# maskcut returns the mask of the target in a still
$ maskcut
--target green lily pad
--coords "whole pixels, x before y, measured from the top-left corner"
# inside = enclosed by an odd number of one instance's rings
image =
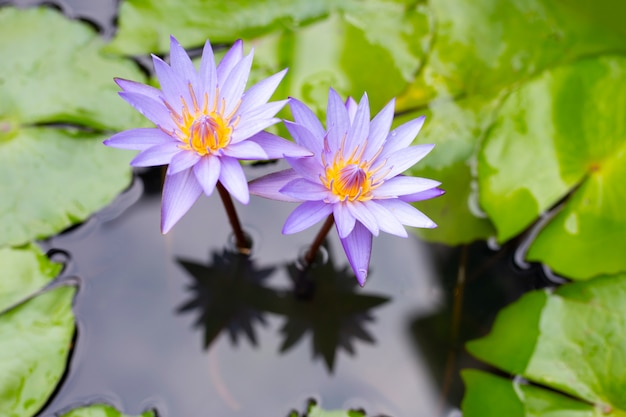
[[[32,417],[44,405],[63,375],[74,332],[74,318],[71,307],[75,288],[61,287],[36,297],[0,316],[0,393],[0,415],[14,417]]]
[[[498,119],[490,132],[480,155],[479,172],[481,204],[496,225],[499,240],[504,241],[526,229],[541,214],[569,193],[573,193],[558,216],[541,231],[528,254],[528,259],[544,262],[558,272],[574,279],[584,279],[603,273],[614,273],[626,270],[626,261],[622,249],[626,243],[626,216],[621,208],[626,202],[626,193],[622,185],[626,179],[626,126],[621,109],[626,108],[626,58],[619,56],[604,56],[578,62],[548,71],[509,96],[502,106]]]
[[[510,391],[510,381],[496,381],[483,376],[466,378],[469,385],[468,396],[464,403],[464,412],[474,410],[466,416],[483,416],[476,399],[490,395],[492,403],[504,406],[525,409],[528,414],[505,413],[500,415],[526,415],[541,416],[549,414],[529,413],[529,407],[537,407],[540,399],[546,409],[557,409],[564,403],[573,404],[576,399],[580,410],[588,409],[586,405],[590,404],[608,416],[626,416],[626,375],[623,371],[626,366],[626,305],[623,301],[626,296],[626,275],[600,277],[590,281],[564,285],[553,292],[543,291],[531,292],[503,310],[498,316],[490,334],[483,338],[467,343],[467,349],[478,358],[510,373],[520,375],[539,386],[517,390],[524,385],[514,385],[515,395],[504,395],[498,400],[493,391]],[[563,395],[552,396],[545,389],[541,385]],[[523,390],[529,390],[534,393],[526,397]]]
[[[123,414],[112,407],[108,405],[102,405],[98,404],[85,407],[78,408],[71,411],[67,413],[62,415],[61,417],[133,417],[126,414]],[[146,411],[137,417],[154,417],[154,411]]]
[[[362,411],[352,410],[339,410],[327,411],[323,409],[317,404],[313,401],[310,401],[306,412],[302,415],[296,411],[292,411],[289,415],[289,417],[366,417]]]
[[[554,2],[547,0],[518,0],[503,2],[495,0],[443,0],[429,3],[436,31],[429,53],[415,80],[398,100],[398,111],[412,115],[430,114],[424,132],[418,136],[418,141],[438,144],[435,150],[411,171],[413,175],[432,176],[442,182],[442,187],[448,191],[444,197],[418,204],[428,214],[441,226],[437,229],[418,232],[422,237],[450,244],[466,243],[493,234],[492,225],[478,214],[475,192],[477,158],[482,142],[496,119],[503,98],[545,70],[591,55],[624,50],[626,46],[623,30],[585,13],[565,2]],[[482,196],[482,188],[478,187],[482,203],[490,198]],[[506,217],[510,211],[500,210],[501,217]],[[430,164],[438,166],[436,170],[431,170]],[[523,211],[527,207],[520,207],[515,211]]]
[[[3,277],[0,281],[0,312],[45,286],[50,280],[57,276],[61,269],[61,265],[50,261],[48,257],[35,245],[29,245],[19,248],[0,248],[0,268]]]
[[[101,143],[112,131],[141,126],[146,123],[140,115],[117,96],[118,89],[112,79],[119,76],[140,81],[145,78],[132,62],[103,55],[100,50],[104,43],[89,25],[67,19],[54,10],[46,8],[20,9],[5,7],[0,9],[0,49],[4,57],[0,63],[0,174],[7,180],[0,183],[0,209],[3,214],[0,220],[0,246],[20,244],[57,233],[67,227],[82,220],[107,204],[130,183],[129,153],[106,149]]]

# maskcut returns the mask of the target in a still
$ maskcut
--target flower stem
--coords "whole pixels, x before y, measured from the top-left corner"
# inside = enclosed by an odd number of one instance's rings
[[[319,248],[324,241],[327,235],[334,223],[334,219],[333,214],[330,214],[326,220],[324,224],[318,233],[314,241],[304,257],[304,261],[306,262],[306,267],[310,266],[314,261],[318,252]]]
[[[244,234],[243,230],[233,203],[232,198],[229,193],[222,184],[218,181],[216,185],[217,188],[224,205],[228,217],[236,240],[236,244],[237,248],[241,254],[246,255],[250,254],[251,244]]]

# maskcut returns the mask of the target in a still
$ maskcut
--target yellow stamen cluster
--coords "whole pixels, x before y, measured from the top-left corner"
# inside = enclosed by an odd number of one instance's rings
[[[344,158],[344,152],[342,152],[345,144],[345,136],[341,146],[341,150],[337,151],[331,163],[327,163],[324,153],[322,156],[322,161],[326,168],[324,175],[319,176],[323,185],[343,201],[367,201],[373,199],[372,191],[382,184],[382,176],[376,176],[384,166],[384,162],[375,169],[371,168],[378,155],[382,152],[382,148],[368,161],[362,161],[361,159],[366,148],[366,142],[354,149],[347,158]]]
[[[225,101],[219,102],[219,90],[216,89],[215,97],[211,106],[209,106],[208,93],[204,94],[202,105],[198,102],[191,84],[188,85],[191,99],[191,107],[181,96],[182,110],[180,115],[169,103],[165,102],[178,129],[169,133],[175,135],[181,142],[180,148],[186,150],[192,150],[201,156],[213,153],[225,147],[230,143],[233,131],[239,121],[239,117],[233,120],[234,115],[239,107],[240,102],[229,114],[225,115],[226,105]]]

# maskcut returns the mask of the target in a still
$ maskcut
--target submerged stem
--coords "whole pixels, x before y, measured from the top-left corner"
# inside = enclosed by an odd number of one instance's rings
[[[229,193],[222,184],[218,181],[216,185],[217,188],[223,203],[236,240],[236,244],[237,248],[241,254],[246,255],[250,254],[251,245],[244,233],[236,211],[233,202],[232,198]]]
[[[307,268],[313,263],[316,257],[318,251],[320,247],[324,241],[327,235],[334,223],[334,218],[333,214],[330,214],[321,228],[311,246],[305,255],[304,259]]]

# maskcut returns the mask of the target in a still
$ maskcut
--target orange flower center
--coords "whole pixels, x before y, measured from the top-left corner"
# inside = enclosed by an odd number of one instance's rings
[[[189,90],[191,98],[191,107],[181,96],[182,106],[182,115],[177,112],[166,102],[177,128],[174,132],[167,132],[175,135],[182,142],[179,147],[185,150],[191,150],[202,156],[214,153],[230,144],[233,131],[239,121],[238,117],[233,120],[240,103],[228,114],[225,114],[226,102],[218,103],[219,90],[216,89],[214,102],[209,107],[208,100],[208,93],[204,95],[202,105],[199,104],[191,85],[189,83]]]

